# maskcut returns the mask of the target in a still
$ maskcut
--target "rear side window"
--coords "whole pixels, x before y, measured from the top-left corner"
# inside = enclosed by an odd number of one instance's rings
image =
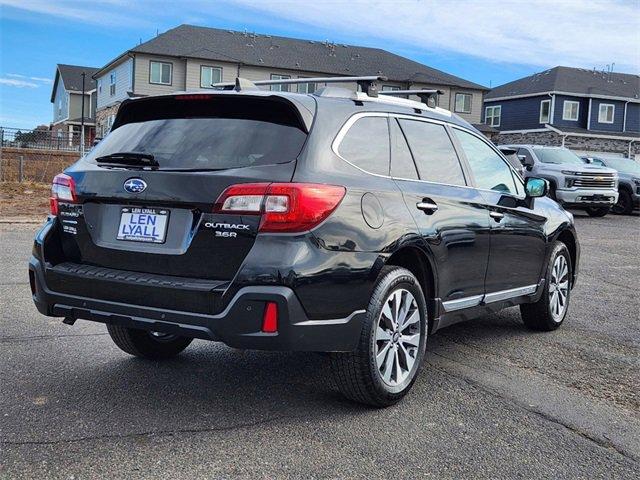
[[[514,194],[518,191],[514,181],[511,169],[503,159],[485,142],[472,134],[456,129],[455,133],[460,142],[476,181],[478,188]]]
[[[349,129],[343,138],[338,148],[338,153],[349,162],[368,172],[383,175],[389,175],[389,169],[390,147],[388,121],[386,117],[364,117],[357,120]]]
[[[142,153],[152,155],[162,169],[209,170],[228,169],[289,162],[296,159],[302,148],[307,136],[294,112],[295,107],[279,102],[266,102],[262,99],[235,99],[221,98],[182,100],[176,98],[153,98],[150,102],[128,105],[120,117],[120,124],[86,156],[86,160],[94,162],[96,158],[118,153]]]
[[[405,134],[422,180],[445,184],[465,186],[466,184],[462,168],[450,138],[444,126],[420,121],[402,119],[400,124]]]
[[[391,133],[391,174],[393,177],[407,179],[418,179],[418,175],[415,164],[408,146],[405,137],[398,124],[396,119],[391,119],[390,123]]]

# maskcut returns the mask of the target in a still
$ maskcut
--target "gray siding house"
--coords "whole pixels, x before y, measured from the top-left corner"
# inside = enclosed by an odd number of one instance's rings
[[[90,144],[95,135],[95,117],[97,102],[95,80],[92,78],[98,68],[73,65],[57,64],[50,100],[53,107],[51,129],[54,133],[66,139],[79,138],[82,120],[82,73],[85,72],[84,107],[85,141]]]
[[[438,99],[439,106],[453,111],[472,123],[481,124],[483,96],[488,89],[482,86],[381,49],[299,39],[186,25],[181,25],[121,54],[94,74],[97,84],[97,120],[98,136],[103,136],[109,131],[119,104],[126,98],[211,88],[212,83],[232,81],[238,76],[253,80],[331,76],[383,75],[389,78],[381,89],[436,88],[445,92]],[[321,86],[313,83],[287,87],[294,91],[310,93]],[[356,84],[344,86],[356,89]]]
[[[557,67],[493,88],[485,97],[483,119],[486,124],[499,131],[495,141],[503,144],[518,143],[566,146],[582,153],[604,153],[632,157],[640,157],[640,76],[636,75],[565,67]]]

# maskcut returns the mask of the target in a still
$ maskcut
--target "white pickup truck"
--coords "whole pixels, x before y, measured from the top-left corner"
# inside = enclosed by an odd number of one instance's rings
[[[586,164],[574,153],[567,148],[531,145],[501,145],[501,148],[508,147],[516,151],[518,156],[525,168],[524,173],[526,177],[535,177],[547,179],[550,183],[549,196],[565,207],[570,208],[584,209],[591,216],[603,216],[607,214],[618,200],[618,175],[616,170],[591,164]]]

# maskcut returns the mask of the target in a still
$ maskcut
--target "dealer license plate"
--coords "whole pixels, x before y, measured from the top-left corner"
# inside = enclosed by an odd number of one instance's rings
[[[121,210],[121,217],[117,237],[118,240],[122,240],[155,243],[164,243],[167,229],[169,215],[169,211],[165,209],[123,207]]]

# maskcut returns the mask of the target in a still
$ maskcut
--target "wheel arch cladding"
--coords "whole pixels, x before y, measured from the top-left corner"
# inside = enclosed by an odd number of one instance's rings
[[[385,265],[391,265],[403,267],[410,271],[417,279],[424,294],[428,310],[429,329],[431,329],[433,320],[435,316],[435,308],[433,300],[436,296],[435,279],[434,271],[428,258],[425,252],[416,247],[409,246],[405,246],[396,251],[390,256]]]
[[[565,244],[569,252],[571,260],[571,265],[572,271],[575,270],[576,264],[576,240],[573,234],[570,230],[564,230],[558,235],[557,240]]]

